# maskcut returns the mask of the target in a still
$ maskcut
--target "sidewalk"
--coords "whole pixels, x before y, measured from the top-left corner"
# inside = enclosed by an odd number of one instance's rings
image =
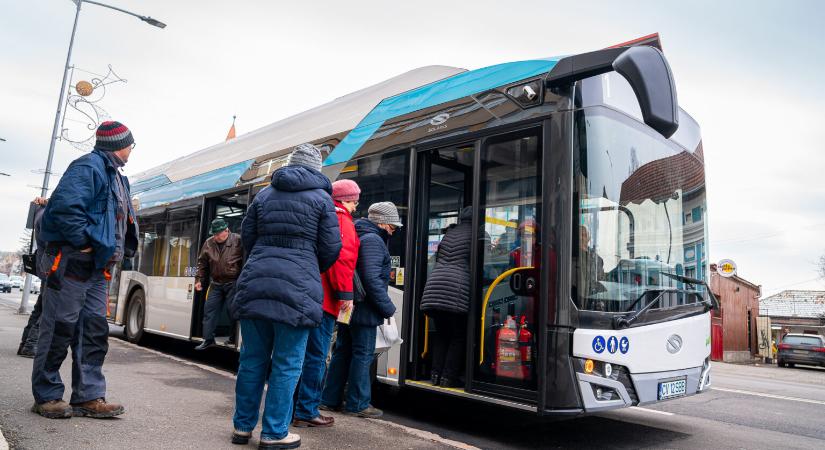
[[[78,418],[59,420],[46,419],[28,411],[33,402],[30,388],[31,360],[16,356],[17,345],[27,317],[15,314],[15,310],[0,304],[0,428],[11,449],[61,448],[66,449],[135,449],[158,448],[189,449],[229,449],[256,448],[260,430],[260,424],[247,447],[229,444],[232,425],[234,378],[231,374],[207,367],[203,367],[114,339],[110,339],[110,346],[104,370],[107,378],[109,400],[125,404],[127,413],[114,419],[102,420]],[[336,426],[325,429],[299,429],[303,448],[368,449],[402,449],[451,448],[443,442],[437,442],[425,432],[406,429],[385,421],[361,419],[335,414]],[[64,400],[70,397],[70,363],[67,358],[61,372],[67,389]],[[0,449],[4,445],[0,437]]]

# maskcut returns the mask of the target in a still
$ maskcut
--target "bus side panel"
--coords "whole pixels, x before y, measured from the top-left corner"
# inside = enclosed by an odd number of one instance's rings
[[[174,335],[186,339],[190,338],[191,326],[191,319],[194,278],[190,277],[147,277],[146,291],[146,317],[145,326],[147,330],[160,332],[169,335]]]
[[[401,356],[401,344],[393,346],[388,352],[383,353],[378,357],[377,364],[377,378],[379,382],[395,385],[398,385],[398,379],[400,370]],[[400,334],[402,329],[403,313],[403,291],[389,286],[388,293],[396,309],[394,317],[398,329]],[[393,369],[394,373],[390,374],[390,369]]]

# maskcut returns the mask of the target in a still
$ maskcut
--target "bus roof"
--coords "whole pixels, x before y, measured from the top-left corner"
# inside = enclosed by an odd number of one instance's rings
[[[389,118],[478,93],[549,71],[558,62],[557,58],[538,59],[505,63],[469,71],[449,66],[426,66],[406,73],[230,140],[187,155],[130,177],[133,198],[137,200],[137,209],[159,206],[230,188],[237,185],[257,160],[277,152],[286,153],[293,146],[303,142],[318,142],[340,134],[341,140],[324,163],[328,165],[345,161],[352,157],[383,122]]]
[[[278,150],[351,130],[377,105],[384,99],[410,90],[466,71],[466,69],[446,66],[424,66],[410,71],[382,82],[336,99],[330,102],[281,120],[228,141],[211,146],[131,176],[133,183],[133,192],[138,192],[244,162]]]

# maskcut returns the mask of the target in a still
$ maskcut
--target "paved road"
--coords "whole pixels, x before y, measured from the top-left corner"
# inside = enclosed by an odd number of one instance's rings
[[[442,398],[427,392],[408,390],[376,394],[375,402],[386,410],[385,424],[395,424],[432,433],[451,441],[481,448],[510,449],[537,448],[825,448],[825,369],[799,367],[792,369],[769,366],[750,366],[713,363],[713,390],[705,394],[642,408],[634,408],[564,421],[544,420],[529,414],[495,408],[460,399]],[[204,353],[192,352],[191,345],[154,337],[147,342],[148,350],[135,348],[113,339],[110,371],[133,369],[132,376],[139,370],[148,382],[144,389],[125,385],[120,376],[128,378],[129,374],[111,375],[112,383],[118,383],[118,399],[127,394],[132,405],[127,424],[117,426],[118,433],[131,433],[147,424],[156,424],[158,436],[179,430],[184,434],[175,443],[185,443],[188,436],[205,433],[219,442],[228,423],[231,387],[230,372],[236,368],[238,358],[231,352],[213,349]],[[191,423],[171,414],[166,416],[171,424],[164,427],[156,420],[142,417],[158,409],[140,404],[162,394],[179,409],[206,404],[209,411],[206,420]],[[388,432],[387,440],[365,440],[383,448],[407,448],[407,441],[399,441],[397,434],[412,440],[412,449],[424,442],[427,446],[444,444],[417,438],[395,428],[383,428],[380,421],[346,423],[342,417],[342,428],[353,425],[361,438],[362,424],[367,423],[378,433]],[[0,400],[0,427],[6,432],[8,424],[38,423],[38,418],[20,413],[20,406],[9,414],[5,400]],[[320,440],[313,435],[304,439],[308,448],[345,448],[345,440]],[[20,377],[4,360],[0,365],[0,378]],[[181,361],[167,360],[147,351],[151,349],[173,355]],[[8,334],[2,334],[1,359],[8,355]],[[2,320],[9,310],[0,307],[0,331],[6,330]],[[190,361],[208,366],[212,372],[187,365]],[[33,431],[12,431],[12,440]],[[8,387],[0,387],[0,397],[5,398]],[[21,448],[34,448],[25,445],[26,440],[18,440]],[[0,295],[0,306],[3,302],[7,295]],[[24,418],[9,422],[16,415]],[[152,368],[149,363],[163,365]],[[191,425],[195,431],[185,432]]]

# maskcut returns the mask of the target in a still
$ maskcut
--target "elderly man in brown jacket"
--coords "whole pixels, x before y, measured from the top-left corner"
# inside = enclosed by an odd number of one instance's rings
[[[195,350],[202,350],[215,345],[215,330],[222,311],[227,307],[234,297],[236,280],[240,273],[243,263],[243,248],[240,235],[230,231],[226,222],[223,218],[217,218],[211,222],[212,237],[206,240],[201,250],[198,261],[195,289],[201,292],[205,280],[209,277],[209,283],[204,310],[203,325],[203,341]],[[226,344],[230,345],[234,344],[235,328],[233,323],[232,334]]]

